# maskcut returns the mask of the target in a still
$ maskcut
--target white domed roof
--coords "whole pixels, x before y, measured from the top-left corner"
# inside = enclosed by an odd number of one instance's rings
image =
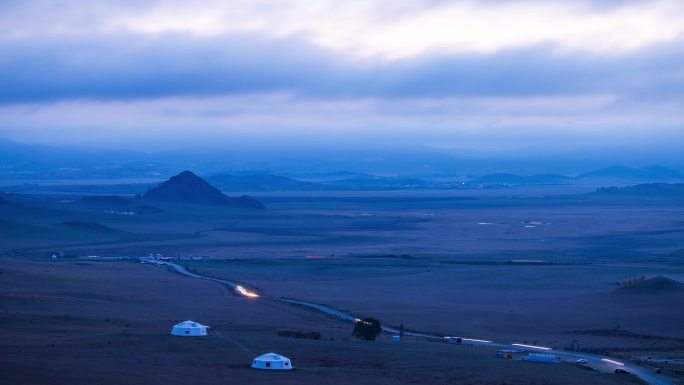
[[[274,353],[267,353],[255,358],[255,360],[272,361],[289,361],[289,359],[288,358],[278,354]]]
[[[176,327],[183,328],[208,328],[208,326],[200,324],[196,322],[189,320],[178,323],[174,326]]]
[[[292,364],[290,359],[284,356],[270,352],[272,353],[267,353],[255,358],[251,366],[251,367],[255,369],[268,370],[292,370],[293,368]]]

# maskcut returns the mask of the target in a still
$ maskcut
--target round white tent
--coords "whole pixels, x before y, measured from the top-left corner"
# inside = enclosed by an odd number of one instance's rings
[[[254,360],[251,366],[252,368],[266,370],[292,370],[293,368],[290,359],[281,355],[273,353],[266,353],[254,359]]]
[[[203,325],[193,321],[188,320],[177,324],[172,328],[171,334],[177,336],[206,336],[209,326]]]

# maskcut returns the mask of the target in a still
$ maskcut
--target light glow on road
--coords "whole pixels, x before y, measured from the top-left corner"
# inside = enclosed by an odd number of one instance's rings
[[[240,295],[251,298],[255,298],[259,297],[259,295],[253,292],[246,290],[243,286],[239,285],[238,284],[235,288],[235,289]]]
[[[463,341],[475,342],[484,343],[492,343],[492,341],[488,340],[472,339],[466,338],[462,338]]]
[[[539,346],[530,345],[515,343],[514,342],[513,346],[536,349],[545,350],[552,350],[552,348]]]
[[[467,342],[486,343],[492,343],[492,341],[488,340],[475,339],[452,336],[446,336],[442,338],[447,341],[456,340],[460,339],[463,342]]]
[[[602,358],[602,361],[615,365],[620,366],[624,366],[624,363],[623,363],[609,359],[605,358]]]

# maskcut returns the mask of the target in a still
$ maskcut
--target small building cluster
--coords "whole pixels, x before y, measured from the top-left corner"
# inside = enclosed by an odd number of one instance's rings
[[[178,255],[173,257],[169,256],[165,256],[159,253],[151,253],[146,257],[140,257],[139,260],[148,263],[154,263],[154,261],[171,261],[175,260],[180,261],[207,261],[216,259],[212,256],[204,255],[205,256],[183,255]]]
[[[177,260],[188,260],[199,261],[213,260],[216,259],[212,256],[206,256],[208,255],[200,256],[189,255],[185,256],[183,255],[179,255],[177,256],[172,258],[172,259]]]

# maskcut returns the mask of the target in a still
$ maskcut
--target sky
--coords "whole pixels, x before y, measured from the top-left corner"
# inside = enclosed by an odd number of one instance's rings
[[[609,1],[563,0],[556,1],[328,0],[227,1],[205,0],[106,0],[22,1],[0,0],[0,138],[40,144],[84,145],[152,151],[189,146],[234,144],[300,147],[418,147],[450,152],[527,152],[580,154],[588,152],[677,154],[684,143],[684,1]]]

